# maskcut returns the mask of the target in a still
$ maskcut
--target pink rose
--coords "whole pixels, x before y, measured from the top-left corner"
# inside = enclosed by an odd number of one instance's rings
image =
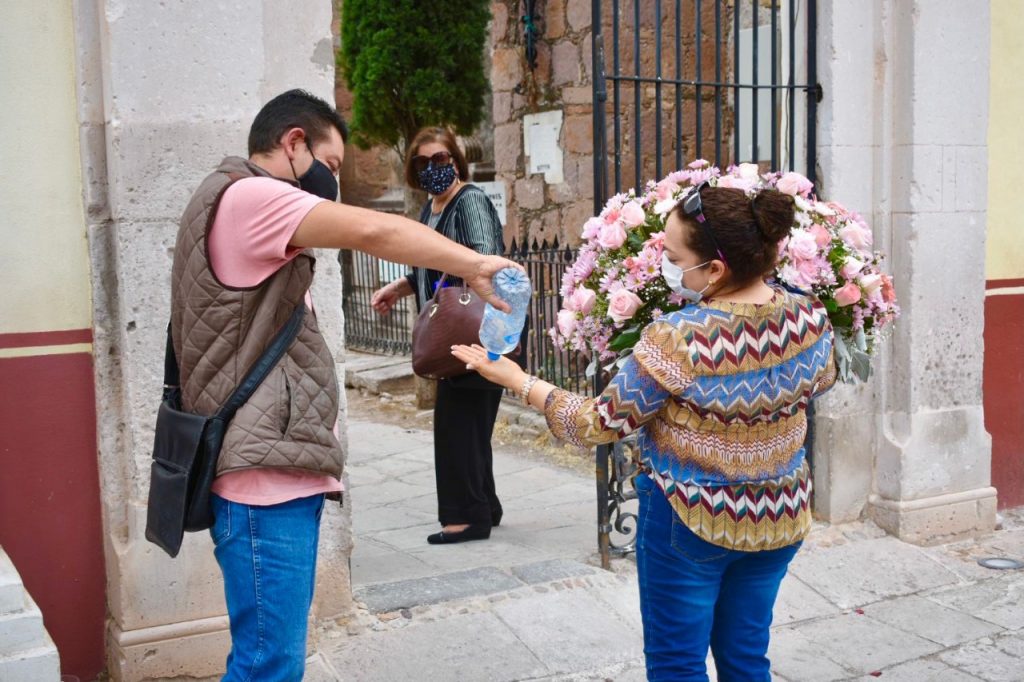
[[[567,338],[571,336],[575,330],[577,325],[576,313],[570,310],[562,310],[558,312],[556,324],[559,331],[562,336]]]
[[[654,193],[656,200],[662,200],[670,198],[679,190],[679,184],[666,179],[658,183],[655,188]]]
[[[590,241],[596,238],[604,224],[604,221],[598,217],[592,217],[586,221],[583,227],[582,235],[583,239]]]
[[[883,274],[882,277],[881,288],[883,300],[887,303],[895,303],[896,299],[895,291],[891,277]]]
[[[881,275],[876,273],[864,275],[860,280],[859,283],[865,294],[870,295],[878,291],[882,283]]]
[[[752,163],[742,163],[734,170],[734,174],[743,179],[756,182],[759,178],[760,174],[759,165]]]
[[[716,186],[720,187],[740,189],[744,191],[748,191],[756,186],[758,179],[756,175],[753,178],[738,176],[734,174],[720,176]],[[753,166],[756,170],[756,165],[752,164],[741,164],[745,166]],[[734,173],[740,172],[736,169]]]
[[[859,224],[851,222],[843,226],[839,231],[840,238],[847,244],[857,249],[864,250],[870,247],[873,241],[871,233]]]
[[[800,195],[807,196],[814,185],[804,176],[795,172],[786,172],[778,181],[775,188],[779,191],[792,196]]]
[[[579,285],[570,295],[565,302],[565,306],[568,310],[580,312],[586,314],[590,312],[596,301],[596,294],[593,290]]]
[[[635,313],[642,306],[642,300],[634,293],[625,288],[613,292],[609,298],[609,304],[608,315],[616,322],[624,322],[632,318]]]
[[[838,289],[834,294],[834,298],[838,306],[848,306],[858,302],[861,298],[861,292],[859,287],[855,283],[851,282]]]
[[[620,216],[620,208],[609,205],[602,212],[600,216],[605,224],[610,224],[618,221]]]
[[[814,236],[816,244],[819,248],[823,248],[829,245],[832,240],[831,234],[822,226],[818,224],[814,224],[807,230]]]
[[[847,280],[854,280],[864,266],[864,262],[852,257],[848,257],[845,261],[839,273]]]
[[[811,233],[806,230],[798,228],[791,230],[788,251],[794,259],[809,260],[815,258],[818,253],[818,246],[814,237]]]
[[[625,230],[620,222],[617,221],[604,225],[601,229],[597,239],[598,243],[605,249],[618,249],[626,242],[626,234]]]
[[[799,260],[794,263],[796,268],[800,273],[804,281],[808,283],[808,285],[812,285],[817,281],[820,268],[819,264],[814,260]]]
[[[621,210],[621,222],[628,228],[639,226],[644,223],[645,219],[644,210],[637,201],[630,201],[623,206]]]

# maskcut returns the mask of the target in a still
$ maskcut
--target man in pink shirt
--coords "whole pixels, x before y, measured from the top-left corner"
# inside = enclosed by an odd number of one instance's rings
[[[224,400],[296,306],[304,300],[308,312],[297,339],[246,404],[239,409],[226,432],[213,489],[215,554],[224,576],[232,642],[224,680],[300,680],[303,674],[308,613],[312,599],[320,517],[326,497],[340,497],[342,453],[335,434],[339,391],[332,358],[317,327],[309,290],[314,269],[310,248],[360,249],[384,259],[451,273],[464,278],[482,296],[504,310],[508,307],[493,295],[490,278],[503,267],[518,267],[502,257],[480,255],[411,220],[338,204],[338,177],[348,130],[337,112],[320,98],[295,89],[273,99],[257,114],[249,134],[249,158],[228,157],[197,189],[183,215],[175,252],[172,280],[172,334],[181,372],[184,409],[210,415]]]

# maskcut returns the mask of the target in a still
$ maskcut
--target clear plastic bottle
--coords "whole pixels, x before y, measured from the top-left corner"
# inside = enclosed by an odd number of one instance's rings
[[[528,276],[522,271],[512,268],[506,268],[495,274],[492,280],[495,293],[511,307],[511,313],[504,313],[488,304],[486,305],[479,333],[481,345],[487,350],[489,359],[493,361],[499,357],[514,350],[518,343],[524,326],[531,296],[531,285]]]

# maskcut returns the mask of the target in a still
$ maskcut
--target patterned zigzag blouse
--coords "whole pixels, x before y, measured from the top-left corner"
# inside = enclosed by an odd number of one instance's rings
[[[682,522],[702,539],[719,546],[744,551],[775,549],[803,540],[810,527],[810,472],[804,458],[807,401],[834,385],[836,374],[832,353],[833,333],[825,310],[817,298],[777,288],[771,302],[759,305],[708,301],[665,315],[645,328],[629,359],[600,396],[591,400],[557,388],[549,395],[544,413],[554,436],[581,447],[611,442],[639,429],[637,436],[641,463],[669,500]]]

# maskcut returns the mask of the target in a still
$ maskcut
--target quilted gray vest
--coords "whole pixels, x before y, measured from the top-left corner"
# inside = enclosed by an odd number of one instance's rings
[[[250,288],[232,288],[218,281],[208,260],[207,237],[223,193],[232,182],[257,175],[268,176],[266,171],[240,157],[228,157],[196,190],[184,212],[177,237],[172,273],[172,338],[180,369],[183,408],[201,415],[211,415],[220,408],[304,296],[312,283],[315,259],[307,253],[298,256],[260,284]],[[341,477],[343,459],[340,445],[333,432],[338,412],[338,386],[334,361],[318,328],[314,314],[310,313],[292,346],[246,404],[237,411],[226,433],[216,473],[263,467],[282,467]]]

